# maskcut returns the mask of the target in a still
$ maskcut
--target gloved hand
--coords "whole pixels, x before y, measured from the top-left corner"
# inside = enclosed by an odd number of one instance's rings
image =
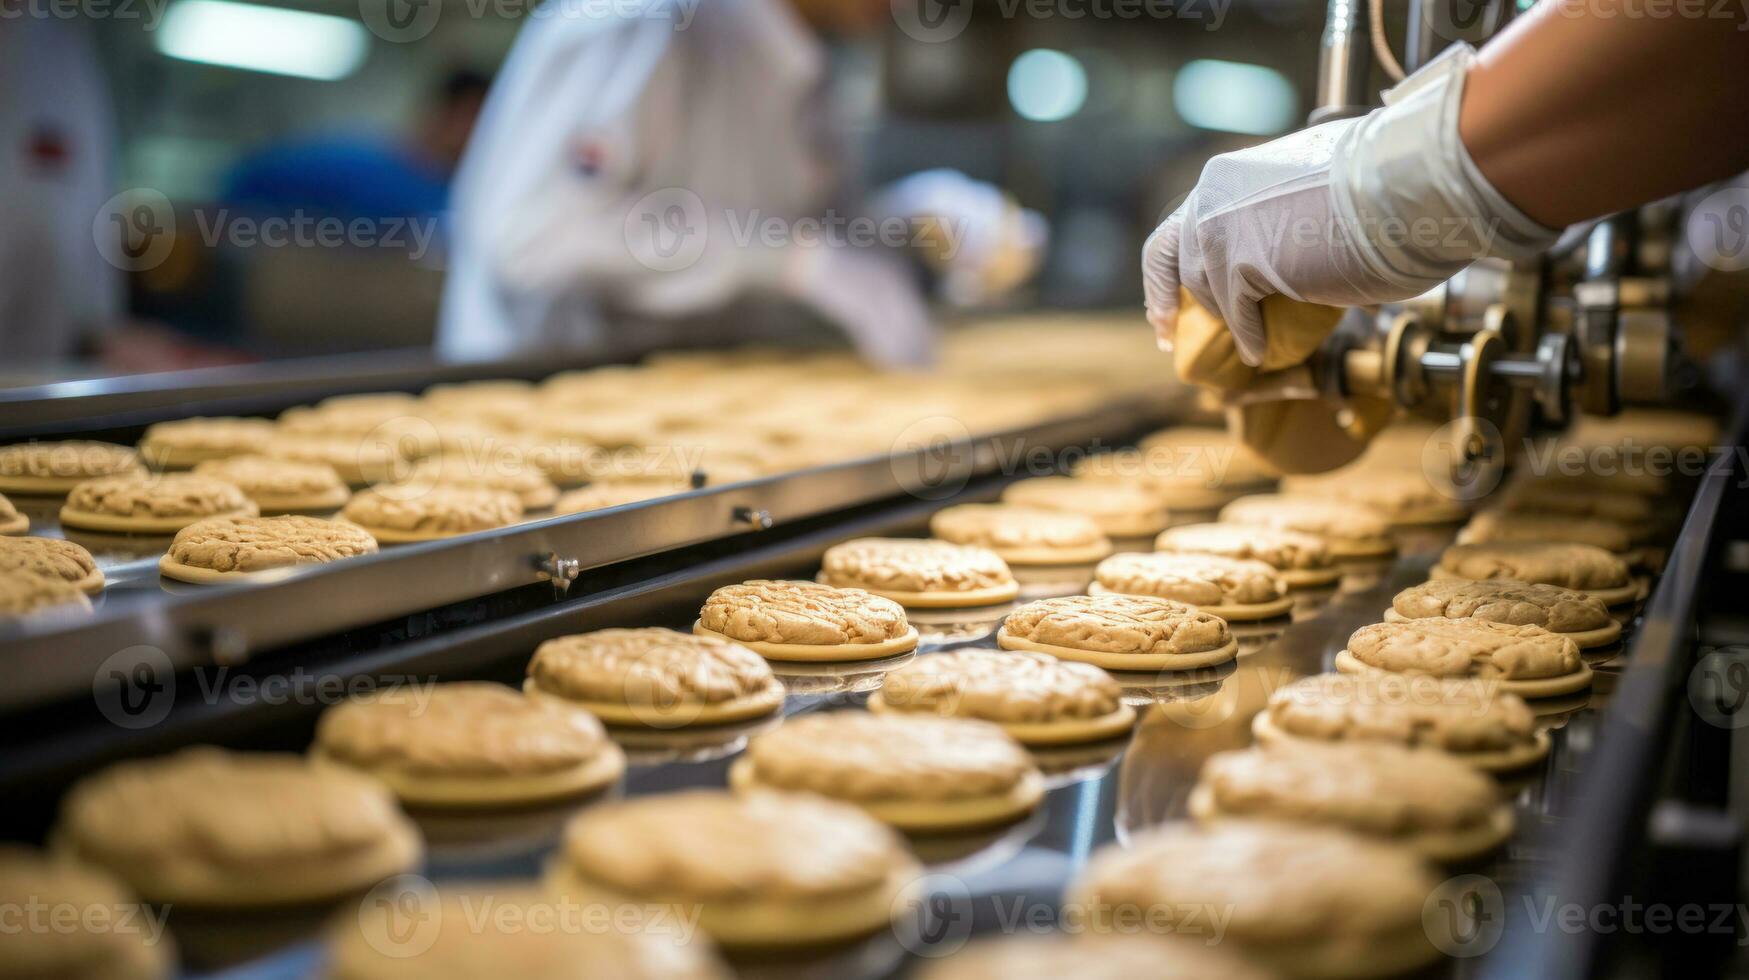
[[[936,337],[931,317],[914,277],[901,261],[879,249],[821,245],[795,248],[781,279],[783,291],[841,328],[864,358],[884,367],[922,367],[933,359]]]
[[[1434,287],[1481,257],[1526,258],[1551,244],[1556,234],[1531,220],[1498,193],[1476,167],[1459,139],[1458,122],[1465,74],[1475,55],[1472,49],[1460,43],[1384,95],[1386,105],[1361,118],[1326,123],[1253,148],[1213,157],[1184,203],[1148,238],[1142,261],[1148,316],[1163,347],[1170,347],[1175,331],[1181,286],[1228,325],[1245,364],[1262,365],[1272,343],[1259,308],[1261,300],[1272,293],[1327,306],[1358,306],[1410,298]]]
[[[1049,235],[1048,221],[1035,211],[1024,209],[998,186],[971,178],[958,171],[944,168],[914,173],[883,188],[871,201],[871,209],[879,219],[899,218],[921,229],[919,244],[924,261],[941,277],[941,294],[951,303],[967,306],[987,302],[1025,283],[1040,266]]]

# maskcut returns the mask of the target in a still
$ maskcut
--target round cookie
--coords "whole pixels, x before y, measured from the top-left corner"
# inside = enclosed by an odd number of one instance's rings
[[[858,589],[892,600],[908,608],[961,608],[994,605],[1012,601],[1021,589],[1003,559],[990,549],[930,539],[866,538],[841,543],[828,549],[822,557],[819,581],[833,587]]]
[[[1217,523],[1200,523],[1169,528],[1156,538],[1155,547],[1159,552],[1211,554],[1234,559],[1261,561],[1275,569],[1277,578],[1289,589],[1327,585],[1341,578],[1343,570],[1332,561],[1326,541],[1319,536],[1281,528]]]
[[[894,656],[916,649],[919,633],[907,623],[903,608],[893,601],[856,589],[842,589],[811,582],[757,580],[718,589],[707,598],[692,632],[747,646],[768,659],[782,661],[862,661]]]
[[[1220,513],[1220,522],[1280,528],[1316,535],[1324,539],[1332,557],[1339,559],[1386,557],[1396,550],[1390,535],[1390,524],[1382,514],[1364,505],[1313,497],[1276,494],[1260,494],[1242,498],[1227,505]]]
[[[1455,538],[1459,544],[1475,544],[1510,541],[1553,542],[1584,544],[1619,554],[1629,551],[1633,547],[1635,536],[1626,525],[1607,519],[1550,513],[1489,510],[1476,514]]]
[[[1230,622],[1270,619],[1288,614],[1295,600],[1284,594],[1275,569],[1260,561],[1203,554],[1162,552],[1158,553],[1120,553],[1100,562],[1095,571],[1095,580],[1089,591],[1094,595],[1115,594],[1152,596],[1187,603]]]
[[[0,493],[0,536],[22,535],[28,532],[30,525],[30,521],[28,516],[19,512],[13,502]]]
[[[1331,828],[1257,820],[1228,820],[1205,826],[1175,822],[1134,835],[1126,844],[1100,847],[1065,897],[1065,911],[1078,908],[1086,918],[1115,920],[1124,910],[1216,908],[1228,916],[1222,944],[1281,976],[1318,980],[1357,980],[1402,975],[1441,957],[1423,928],[1423,908],[1439,883],[1421,858],[1409,850]]]
[[[212,518],[202,520],[179,531],[158,564],[162,576],[199,585],[249,580],[265,572],[309,564],[326,563],[377,552],[378,544],[365,529],[342,522],[303,516]]]
[[[1003,490],[1002,501],[1012,505],[1078,514],[1088,517],[1108,537],[1137,537],[1154,535],[1166,527],[1170,518],[1166,507],[1157,496],[1143,486],[1068,477],[1040,477],[1017,481]]]
[[[276,439],[287,436],[298,437],[338,438],[360,443],[373,443],[389,447],[395,452],[410,458],[418,458],[438,450],[438,430],[432,422],[416,414],[420,409],[415,401],[398,406],[388,403],[339,406],[300,407],[287,410],[277,421]]]
[[[384,485],[361,491],[353,495],[342,510],[341,516],[363,528],[381,543],[407,543],[442,539],[510,525],[523,519],[523,507],[517,496],[506,491],[474,487]]]
[[[59,514],[62,526],[100,532],[147,534],[172,534],[205,518],[256,516],[258,509],[233,483],[187,474],[172,474],[149,477],[110,477],[84,481],[71,489]]]
[[[872,712],[970,718],[995,723],[1022,744],[1046,746],[1098,741],[1128,734],[1135,721],[1135,711],[1122,701],[1122,689],[1108,673],[1089,664],[1061,661],[1046,654],[964,648],[922,657],[885,675],[882,689],[871,695],[867,705]]]
[[[692,790],[655,795],[588,808],[567,826],[561,853],[548,878],[553,891],[572,900],[669,906],[695,917],[699,927],[721,946],[744,949],[809,947],[848,941],[889,928],[921,868],[897,834],[856,807],[810,794]]]
[[[730,975],[704,941],[689,941],[685,923],[665,914],[633,928],[602,928],[589,916],[597,909],[568,905],[539,887],[513,882],[447,883],[409,895],[419,903],[411,912],[422,917],[419,927],[409,930],[405,910],[389,902],[365,903],[353,914],[338,916],[329,931],[325,976],[331,980],[473,980],[496,976],[521,980],[573,980],[585,976],[631,980],[727,980]]]
[[[943,509],[932,516],[929,527],[934,537],[958,544],[974,545],[990,549],[1010,565],[1027,566],[1073,565],[1094,563],[1112,553],[1112,544],[1093,521],[1083,515],[1003,504],[962,504]]]
[[[917,980],[1061,980],[1067,976],[1080,980],[1206,980],[1217,976],[1226,980],[1268,980],[1272,975],[1216,943],[1215,924],[1186,922],[1183,935],[1174,935],[1171,924],[1152,934],[1144,927],[1135,933],[1015,935],[1002,938],[978,940],[951,956],[926,961],[916,974]]]
[[[1327,474],[1285,477],[1280,485],[1284,494],[1319,497],[1363,506],[1382,515],[1393,527],[1456,523],[1465,519],[1469,512],[1461,503],[1442,492],[1417,468],[1410,469],[1374,463],[1358,467],[1352,466]]]
[[[415,464],[403,482],[409,485],[435,485],[494,489],[509,492],[517,496],[526,510],[535,510],[552,506],[559,498],[559,491],[541,469],[518,454],[505,453],[487,454],[469,454],[448,453],[427,458]]]
[[[37,442],[0,446],[0,492],[28,495],[61,495],[83,481],[102,477],[143,477],[146,472],[133,448],[114,444],[80,440]]]
[[[586,512],[650,500],[687,492],[693,488],[690,482],[666,478],[654,478],[593,482],[586,486],[563,493],[554,504],[554,513],[560,515]]]
[[[1477,769],[1493,772],[1515,771],[1542,759],[1549,751],[1549,736],[1537,728],[1535,715],[1524,700],[1477,678],[1449,678],[1412,674],[1353,674],[1327,673],[1303,678],[1272,693],[1267,708],[1255,717],[1252,731],[1261,744],[1310,742],[1325,743],[1374,743],[1439,750]]]
[[[1213,511],[1245,493],[1262,491],[1274,485],[1280,475],[1260,456],[1223,428],[1190,426],[1162,429],[1140,440],[1137,453],[1144,468],[1143,482],[1162,495],[1165,504],[1176,510]],[[1124,466],[1133,461],[1120,453],[1106,464],[1095,464],[1092,456],[1082,471],[1091,475],[1106,466]]]
[[[397,807],[389,789],[373,778],[338,767],[319,767],[300,757],[280,754],[239,754],[201,746],[154,759],[119,763],[81,780],[65,798],[54,839],[75,856],[116,873],[147,901],[195,907],[263,907],[319,902],[362,890],[382,879],[417,867],[422,850],[418,832]]]
[[[202,461],[260,453],[266,450],[276,433],[275,423],[263,418],[214,418],[198,417],[152,424],[147,428],[139,443],[140,455],[158,469],[188,469]]]
[[[0,895],[8,896],[13,921],[9,924],[0,976],[22,980],[165,980],[172,976],[172,943],[168,936],[154,933],[151,913],[113,877],[96,868],[70,861],[54,860],[18,845],[0,845]],[[69,908],[78,914],[70,924],[63,916]],[[104,917],[100,922],[86,918],[96,914]]]
[[[384,782],[406,805],[428,807],[483,807],[518,806],[593,793],[618,780],[626,767],[623,752],[608,739],[600,722],[586,710],[556,699],[528,697],[511,688],[492,683],[459,682],[351,699],[325,712],[318,724],[313,751],[316,758],[355,768]]]
[[[1654,507],[1652,499],[1639,493],[1595,485],[1575,485],[1572,481],[1558,482],[1528,480],[1514,483],[1502,496],[1502,507],[1509,511],[1566,515],[1578,518],[1596,518],[1614,522],[1643,523],[1653,519]]]
[[[526,692],[555,697],[581,706],[609,724],[663,729],[731,723],[769,715],[783,705],[784,687],[761,656],[739,643],[660,628],[602,630],[552,639],[540,644],[527,668]]]
[[[25,573],[48,577],[70,583],[90,595],[101,592],[105,584],[105,576],[88,550],[78,544],[58,538],[24,537],[0,538],[0,575]]]
[[[1358,629],[1335,659],[1336,670],[1357,675],[1377,671],[1451,677],[1477,677],[1494,684],[1501,690],[1529,699],[1565,695],[1590,686],[1593,672],[1584,662],[1573,640],[1534,626],[1511,625],[1480,620],[1424,619],[1376,624]]]
[[[11,569],[0,569],[0,623],[24,618],[76,616],[91,613],[92,605],[85,591],[71,582],[29,570]]]
[[[350,496],[350,490],[335,468],[327,463],[278,458],[264,455],[240,455],[197,463],[192,470],[195,475],[223,480],[237,486],[267,515],[303,512],[332,512],[342,507]]]
[[[1156,597],[1125,595],[1059,597],[1027,603],[1008,615],[996,638],[1001,649],[1046,653],[1061,659],[1081,662],[1116,671],[1186,670],[1223,664],[1237,657],[1238,645],[1224,620],[1190,605]]]
[[[872,714],[860,711],[818,712],[787,720],[783,726],[755,736],[729,771],[730,786],[742,791],[758,789],[814,793],[858,806],[889,825],[912,832],[953,831],[1009,823],[1033,811],[1044,797],[1044,780],[1025,749],[997,725],[982,721],[907,714]]]
[[[393,480],[405,474],[409,462],[400,447],[386,440],[350,435],[335,435],[278,433],[264,452],[270,457],[326,465],[334,469],[349,486],[360,487]]]
[[[1189,799],[1190,814],[1205,823],[1238,817],[1329,825],[1409,849],[1434,862],[1451,863],[1470,860],[1493,851],[1507,840],[1515,824],[1510,804],[1502,800],[1495,782],[1475,769],[1441,752],[1405,748],[1380,742],[1296,743],[1216,753],[1206,761]]]
[[[1454,545],[1446,550],[1430,573],[1430,578],[1476,581],[1506,579],[1561,587],[1591,594],[1609,605],[1626,604],[1638,598],[1639,588],[1625,562],[1605,550],[1586,545],[1554,542],[1494,542],[1485,544]]]
[[[1501,579],[1474,581],[1442,578],[1405,589],[1394,598],[1392,606],[1385,614],[1386,621],[1433,619],[1473,619],[1517,625],[1537,626],[1570,639],[1582,650],[1612,645],[1620,639],[1622,628],[1601,599],[1583,592],[1556,586]]]

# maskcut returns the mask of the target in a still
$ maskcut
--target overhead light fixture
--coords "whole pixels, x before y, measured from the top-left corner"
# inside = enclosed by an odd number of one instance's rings
[[[171,7],[156,37],[159,52],[169,57],[191,62],[318,80],[337,80],[353,74],[362,64],[369,49],[369,35],[362,23],[342,17],[222,0],[180,0]]]
[[[1173,84],[1173,106],[1184,121],[1198,128],[1251,135],[1272,135],[1288,131],[1297,116],[1297,96],[1291,83],[1279,72],[1265,66],[1216,60],[1195,60],[1186,64],[1178,71]]]
[[[1085,104],[1088,93],[1087,73],[1079,60],[1064,52],[1047,49],[1035,49],[1022,53],[1012,64],[1007,77],[1008,95],[1014,110],[1025,119],[1040,122],[1060,121],[1076,114]]]

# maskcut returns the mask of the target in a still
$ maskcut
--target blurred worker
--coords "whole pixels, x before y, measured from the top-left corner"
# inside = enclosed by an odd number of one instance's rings
[[[1147,312],[1164,347],[1173,339],[1182,288],[1226,323],[1245,362],[1256,366],[1280,339],[1267,333],[1258,304],[1272,293],[1328,306],[1368,305],[1418,296],[1482,257],[1528,258],[1553,244],[1561,228],[1722,179],[1749,168],[1749,90],[1730,75],[1749,58],[1749,24],[1738,6],[1701,17],[1621,17],[1611,8],[1565,0],[1544,0],[1479,52],[1457,44],[1387,94],[1385,106],[1359,118],[1330,122],[1249,149],[1213,157],[1185,202],[1152,234],[1143,254]]]
[[[864,208],[848,200],[826,118],[826,57],[820,34],[850,37],[870,33],[891,18],[891,0],[633,0],[602,14],[597,7],[554,0],[531,15],[496,84],[458,178],[453,210],[451,264],[438,343],[445,356],[475,358],[604,342],[608,313],[643,319],[688,319],[752,295],[798,304],[843,330],[863,353],[885,363],[916,363],[930,356],[933,334],[919,276],[903,245],[918,245],[958,300],[1011,288],[1032,273],[1042,247],[1043,225],[993,188],[941,171],[902,182]],[[894,219],[915,229],[914,240],[893,241]]]

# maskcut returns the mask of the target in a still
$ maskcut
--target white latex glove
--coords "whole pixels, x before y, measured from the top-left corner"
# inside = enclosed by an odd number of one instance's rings
[[[1361,118],[1333,121],[1248,149],[1213,157],[1185,201],[1147,240],[1142,260],[1148,317],[1163,348],[1171,347],[1182,286],[1230,327],[1242,361],[1261,365],[1268,342],[1259,302],[1276,292],[1292,299],[1333,306],[1359,306],[1411,298],[1432,288],[1481,257],[1531,257],[1554,241],[1555,233],[1531,220],[1497,192],[1475,166],[1458,135],[1458,118],[1465,75],[1475,56],[1472,49],[1460,43],[1384,95],[1386,105]]]
[[[784,291],[842,329],[860,353],[873,363],[888,367],[922,367],[933,359],[936,338],[931,316],[912,274],[901,261],[879,249],[823,245],[797,248],[783,279]]]
[[[914,173],[883,188],[871,201],[873,214],[882,219],[900,218],[918,228],[927,220],[939,225],[937,248],[925,251],[924,259],[941,275],[944,298],[961,306],[987,302],[1024,283],[1039,268],[1049,236],[1049,223],[1040,213],[1025,209],[996,185],[973,179],[956,170],[943,168]]]

